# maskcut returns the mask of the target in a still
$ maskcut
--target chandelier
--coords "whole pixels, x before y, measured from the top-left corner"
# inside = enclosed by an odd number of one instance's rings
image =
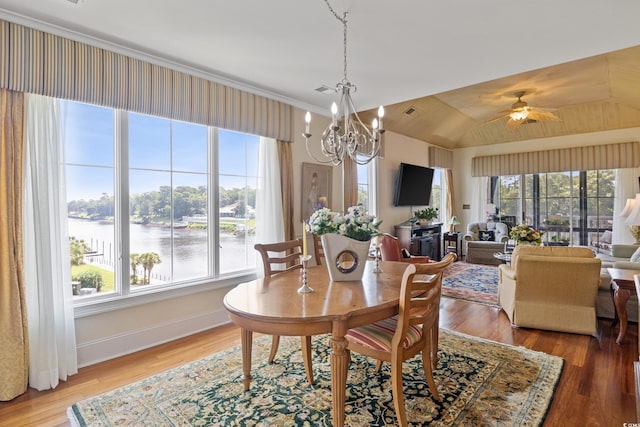
[[[335,12],[327,0],[324,0],[330,11],[339,22],[343,23],[344,69],[344,76],[342,81],[336,85],[336,93],[340,94],[340,104],[333,103],[331,107],[331,123],[323,132],[320,140],[322,153],[327,159],[318,159],[312,153],[309,147],[309,140],[312,135],[309,131],[311,118],[310,111],[305,114],[305,131],[303,135],[306,141],[307,152],[314,160],[320,163],[331,163],[335,165],[341,164],[347,155],[358,164],[363,165],[368,163],[380,153],[381,137],[384,132],[382,121],[384,109],[381,105],[378,110],[378,118],[373,120],[371,129],[364,125],[358,115],[351,96],[358,89],[347,79],[347,13],[345,12],[342,18]]]

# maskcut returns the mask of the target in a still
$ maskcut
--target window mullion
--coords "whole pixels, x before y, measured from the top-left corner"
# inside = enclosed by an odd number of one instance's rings
[[[220,260],[219,212],[219,200],[220,196],[219,191],[218,140],[219,133],[217,128],[209,127],[208,130],[208,183],[209,192],[208,203],[208,240],[210,257],[209,258],[209,273],[214,277],[219,277],[220,273]]]
[[[129,260],[130,256],[129,204],[129,149],[128,126],[128,115],[126,111],[116,109],[115,114],[115,167],[116,175],[115,179],[116,183],[115,190],[116,215],[115,222],[118,253],[116,269],[117,274],[116,278],[117,282],[120,286],[120,292],[124,295],[130,294],[130,278],[129,274],[130,264]]]

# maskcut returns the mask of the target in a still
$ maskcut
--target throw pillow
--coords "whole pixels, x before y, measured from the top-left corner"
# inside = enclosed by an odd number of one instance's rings
[[[630,258],[630,262],[640,262],[640,248],[638,248],[632,255]]]
[[[479,233],[479,239],[482,241],[495,241],[495,236],[494,231],[488,231],[480,230]]]
[[[599,239],[601,243],[611,243],[612,241],[612,232],[608,230],[606,230],[600,237],[600,239]]]

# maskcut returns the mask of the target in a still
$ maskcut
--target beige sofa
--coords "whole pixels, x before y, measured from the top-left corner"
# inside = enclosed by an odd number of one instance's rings
[[[509,240],[508,231],[508,226],[500,222],[474,222],[467,225],[467,232],[463,237],[464,252],[466,255],[466,262],[471,263],[497,265],[503,263],[492,255],[495,253],[504,251],[504,244]],[[482,240],[481,233],[489,231],[493,233],[494,240],[490,241]]]
[[[604,253],[600,252],[596,255],[602,262],[601,278],[598,291],[596,303],[596,308],[597,316],[600,317],[613,319],[615,314],[615,310],[612,298],[611,289],[611,280],[606,267],[640,270],[640,263],[634,262],[630,262],[630,258],[640,246],[632,244],[611,244],[609,253]],[[638,322],[638,299],[632,296],[627,303],[627,313],[629,321]]]
[[[516,246],[512,256],[511,265],[499,265],[499,302],[513,325],[541,329],[591,335],[596,335],[596,297],[600,280],[601,261],[594,257],[593,251],[585,247],[535,246]]]

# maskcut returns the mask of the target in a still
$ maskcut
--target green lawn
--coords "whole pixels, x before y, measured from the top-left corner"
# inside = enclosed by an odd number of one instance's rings
[[[98,272],[102,274],[103,284],[101,288],[101,292],[112,291],[114,290],[114,272],[110,270],[105,269],[95,265],[84,264],[77,266],[72,266],[71,270],[72,280],[76,280],[74,278],[81,273],[89,271],[90,272]]]

